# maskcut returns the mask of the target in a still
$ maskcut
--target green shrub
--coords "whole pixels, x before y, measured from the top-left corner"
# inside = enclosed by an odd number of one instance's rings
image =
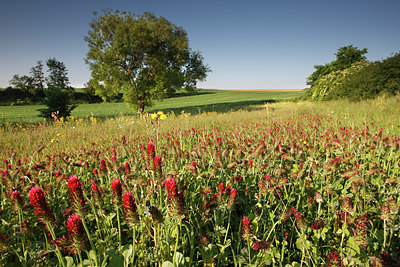
[[[373,98],[379,95],[397,95],[400,91],[400,54],[395,54],[395,55],[384,60],[373,63],[354,74],[346,78],[341,84],[337,86],[336,90],[329,96],[334,99],[346,98],[352,100],[368,99]]]
[[[320,100],[331,99],[332,95],[339,96],[341,95],[337,93],[337,88],[349,77],[359,72],[372,64],[369,62],[364,60],[360,61],[354,63],[348,68],[341,70],[337,70],[330,73],[322,76],[316,80],[311,88],[307,92],[308,96],[313,100]],[[337,96],[333,98],[338,98]]]
[[[47,89],[45,93],[46,95],[45,99],[43,104],[48,107],[45,109],[39,109],[40,115],[38,116],[46,118],[51,118],[55,116],[58,118],[71,116],[71,111],[77,106],[72,104],[71,103],[71,94],[69,91],[61,89]]]

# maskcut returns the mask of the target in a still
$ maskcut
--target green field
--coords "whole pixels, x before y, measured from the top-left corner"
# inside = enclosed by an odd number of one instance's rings
[[[154,112],[161,111],[168,113],[172,111],[177,114],[183,110],[187,113],[199,113],[216,111],[217,112],[227,112],[232,110],[249,109],[254,108],[254,106],[261,106],[268,102],[274,102],[278,100],[293,99],[303,96],[303,91],[245,91],[223,90],[201,89],[198,94],[191,96],[179,96],[174,98],[170,98],[160,102],[156,102],[154,106],[145,110],[145,112]],[[133,115],[137,112],[128,107],[125,103],[101,103],[99,104],[80,104],[77,108],[73,110],[72,115],[77,118],[84,118],[92,116],[98,118],[115,117],[119,115]],[[45,107],[38,105],[32,105],[28,106],[0,106],[0,122],[37,122],[43,120],[38,117],[39,113],[37,110]]]

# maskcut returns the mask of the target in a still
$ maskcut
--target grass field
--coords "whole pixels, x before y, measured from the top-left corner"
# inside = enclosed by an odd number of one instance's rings
[[[163,120],[153,119],[149,116],[119,116],[108,119],[71,119],[51,124],[4,124],[0,129],[0,167],[1,171],[0,190],[0,265],[33,266],[267,266],[400,266],[399,210],[400,196],[400,96],[359,102],[333,101],[319,103],[303,101],[273,101],[266,105],[257,102],[261,109],[193,114],[170,114]],[[225,111],[224,101],[215,110]],[[196,97],[211,97],[210,93]]]
[[[145,112],[153,112],[162,111],[166,113],[173,111],[177,114],[183,110],[188,113],[198,113],[215,111],[218,112],[227,112],[232,110],[247,109],[256,106],[261,106],[268,102],[273,102],[278,100],[293,99],[303,95],[303,91],[245,91],[221,90],[201,89],[197,95],[191,96],[181,96],[164,100],[160,102],[156,102],[154,106],[145,110]],[[72,116],[79,118],[86,118],[92,116],[97,118],[114,117],[121,115],[133,115],[137,113],[128,107],[125,103],[103,103],[99,104],[81,104],[72,112]],[[37,122],[43,120],[37,116],[39,115],[38,109],[45,106],[33,105],[31,106],[0,106],[0,122]]]

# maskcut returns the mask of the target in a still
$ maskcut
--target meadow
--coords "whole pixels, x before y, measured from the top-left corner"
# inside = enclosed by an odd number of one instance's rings
[[[166,111],[142,116],[119,116],[101,120],[89,116],[84,119],[69,118],[52,123],[19,124],[3,123],[0,133],[1,185],[0,265],[117,266],[349,266],[395,266],[399,264],[400,250],[398,205],[400,185],[400,96],[359,102],[333,101],[319,103],[300,101],[254,102],[255,108],[218,113],[214,111],[193,113],[179,106],[174,114]]]
[[[266,103],[284,99],[288,100],[297,98],[305,94],[301,91],[246,91],[224,90],[200,89],[196,95],[185,95],[182,91],[176,98],[170,98],[160,102],[155,102],[154,106],[144,111],[147,112],[155,112],[162,111],[166,113],[173,112],[177,114],[183,111],[191,114],[215,111],[218,112],[227,112],[233,110],[246,109]],[[86,118],[90,117],[103,118],[107,118],[125,115],[133,115],[137,114],[124,103],[99,103],[97,104],[79,104],[77,108],[73,110],[71,115],[76,118]],[[46,106],[38,105],[19,106],[0,106],[0,123],[5,122],[39,122],[44,120],[38,117],[39,113],[37,110]]]

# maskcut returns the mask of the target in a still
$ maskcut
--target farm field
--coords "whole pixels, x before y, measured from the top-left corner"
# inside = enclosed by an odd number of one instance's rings
[[[257,110],[236,110],[220,114],[214,111],[229,111],[224,106],[235,101],[217,100],[218,93],[195,96],[213,99],[217,109],[196,113],[197,106],[207,106],[206,99],[185,106],[184,97],[169,99],[157,104],[150,112],[165,111],[155,116],[119,116],[101,120],[91,117],[81,120],[72,118],[52,124],[4,124],[0,130],[1,188],[0,265],[13,264],[71,266],[75,265],[144,266],[263,266],[397,266],[400,257],[399,220],[398,206],[400,202],[400,96],[360,102],[334,101],[318,103],[298,101],[268,102],[255,98],[242,100],[258,106]],[[167,101],[177,101],[173,115],[166,107]]]
[[[286,99],[292,99],[300,97],[305,93],[297,90],[249,91],[200,89],[199,94],[192,96],[182,96],[166,99],[161,102],[156,102],[154,106],[144,111],[146,112],[163,111],[166,113],[173,111],[177,114],[183,110],[188,113],[198,113],[214,111],[221,112],[227,112],[231,110],[236,110],[248,108],[252,106],[260,106],[267,102]],[[93,116],[97,118],[114,117],[120,115],[134,115],[136,112],[131,109],[124,103],[103,103],[99,104],[81,104],[72,112],[72,116],[76,118],[87,118]],[[0,106],[0,122],[40,122],[42,119],[38,117],[39,113],[37,110],[46,106],[34,105],[29,106]]]

